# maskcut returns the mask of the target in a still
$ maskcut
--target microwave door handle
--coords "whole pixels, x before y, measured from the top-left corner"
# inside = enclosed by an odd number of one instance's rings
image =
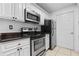
[[[26,20],[26,7],[24,10],[24,20]]]

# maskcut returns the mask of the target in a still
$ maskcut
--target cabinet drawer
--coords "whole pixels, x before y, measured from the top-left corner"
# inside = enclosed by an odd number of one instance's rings
[[[0,47],[3,53],[4,52],[9,51],[9,50],[17,48],[24,45],[30,45],[30,38],[26,38],[24,39],[23,39],[11,41],[0,43]]]
[[[18,42],[14,41],[9,41],[11,42],[6,42],[1,44],[0,46],[2,51],[3,52],[13,49],[18,47]]]
[[[24,38],[26,39],[21,39],[19,43],[21,44],[21,46],[25,45],[29,45],[30,43],[30,38]]]
[[[2,56],[19,56],[19,51],[17,51],[17,47],[16,49],[10,50],[6,52],[3,52]]]
[[[30,45],[24,45],[26,46],[22,46],[20,52],[21,50],[20,55],[21,56],[30,56]]]

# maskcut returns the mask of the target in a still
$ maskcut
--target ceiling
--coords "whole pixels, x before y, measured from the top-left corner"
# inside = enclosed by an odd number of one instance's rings
[[[72,3],[35,3],[42,8],[49,13],[53,12],[65,7],[72,5]]]

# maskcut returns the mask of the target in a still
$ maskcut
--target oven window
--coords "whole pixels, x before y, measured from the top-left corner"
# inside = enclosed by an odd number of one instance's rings
[[[41,38],[41,39],[34,41],[34,51],[35,51],[43,47],[44,45],[45,47],[45,38]]]

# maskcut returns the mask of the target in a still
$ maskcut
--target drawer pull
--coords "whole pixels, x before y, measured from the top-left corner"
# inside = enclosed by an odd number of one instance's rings
[[[20,48],[21,50],[23,49],[21,48]]]
[[[17,49],[18,52],[20,49]]]
[[[20,43],[17,45],[22,45]]]
[[[12,18],[15,19],[15,17]]]

